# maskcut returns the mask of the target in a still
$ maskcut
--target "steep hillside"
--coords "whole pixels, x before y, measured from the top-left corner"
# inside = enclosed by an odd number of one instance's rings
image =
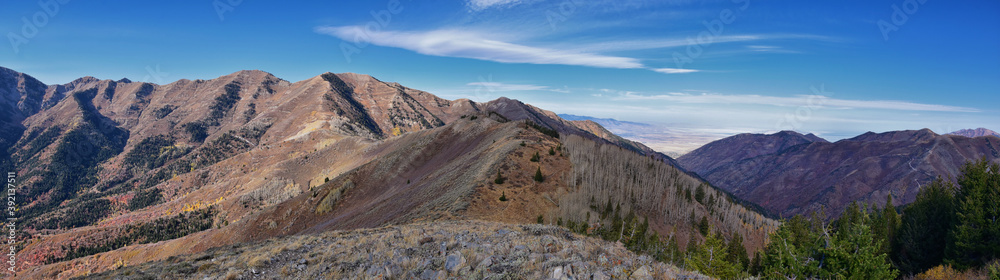
[[[23,180],[18,260],[26,278],[65,277],[114,269],[120,259],[135,264],[203,251],[217,247],[289,235],[407,224],[412,222],[474,219],[524,224],[569,221],[609,227],[613,218],[601,216],[598,206],[615,204],[616,215],[649,219],[651,231],[676,244],[704,238],[695,232],[695,222],[703,218],[725,236],[744,236],[746,249],[757,249],[776,223],[742,207],[681,169],[671,159],[640,144],[623,139],[594,124],[579,124],[561,119],[553,113],[505,97],[487,103],[439,99],[431,94],[357,74],[325,74],[293,84],[261,71],[242,71],[210,80],[183,80],[163,85],[82,78],[65,85],[48,86],[37,111],[19,122],[25,131],[10,149],[9,163]],[[631,176],[600,178],[584,175],[611,169]],[[647,238],[620,233],[616,239]],[[581,158],[600,149],[601,157]]]
[[[610,145],[597,143],[578,136],[571,136],[565,141],[553,138],[523,122],[508,122],[503,118],[481,115],[474,120],[470,117],[439,128],[415,132],[370,145],[355,157],[374,160],[272,206],[253,200],[247,205],[245,196],[226,196],[225,184],[206,185],[186,196],[217,201],[212,208],[217,218],[230,216],[248,209],[260,209],[237,219],[211,220],[218,229],[210,229],[165,242],[126,247],[98,255],[79,258],[33,269],[27,275],[37,276],[57,272],[60,277],[113,268],[117,259],[126,259],[133,263],[159,260],[179,254],[196,253],[214,247],[294,234],[315,233],[338,229],[354,229],[426,221],[478,219],[516,223],[534,223],[539,215],[548,223],[565,220],[583,221],[586,216],[592,217],[591,223],[602,224],[595,204],[606,204],[609,200],[624,212],[634,212],[649,219],[650,227],[668,240],[675,239],[683,245],[692,238],[703,238],[694,233],[695,220],[705,216],[720,233],[744,235],[746,248],[754,250],[762,246],[767,233],[776,226],[775,222],[733,204],[720,193],[660,161]],[[27,252],[52,250],[61,246],[44,240],[25,248]],[[627,171],[628,176],[601,177],[592,175],[599,170]],[[544,182],[533,181],[532,175],[536,169],[543,170]],[[493,179],[498,170],[506,180],[499,184]],[[689,194],[699,189],[703,193],[699,199],[691,199]],[[530,159],[537,151],[543,155],[536,163]],[[597,157],[592,157],[591,150],[600,151]],[[555,156],[544,152],[559,150]],[[162,206],[181,204],[169,201]],[[239,161],[235,158],[219,164]],[[506,195],[507,201],[497,200]]]
[[[959,175],[959,168],[968,161],[983,158],[996,162],[1000,161],[1000,138],[992,136],[972,138],[950,135],[938,135],[927,129],[922,130],[870,133],[832,143],[814,141],[779,149],[761,149],[723,164],[711,165],[702,164],[709,158],[682,157],[681,161],[687,166],[703,170],[700,174],[713,184],[785,217],[824,209],[828,217],[836,217],[850,201],[857,201],[882,205],[890,194],[895,204],[904,204],[914,201],[918,189],[940,176],[950,180]],[[786,147],[784,138],[772,137],[773,143],[761,143],[759,147]],[[731,139],[709,145],[722,146],[728,142],[739,142]]]
[[[23,135],[25,128],[21,122],[28,117],[38,112],[41,108],[47,86],[41,82],[32,77],[0,66],[0,168],[11,170],[9,150]]]

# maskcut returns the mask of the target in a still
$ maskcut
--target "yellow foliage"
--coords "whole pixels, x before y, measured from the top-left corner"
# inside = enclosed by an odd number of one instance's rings
[[[967,279],[979,279],[983,278],[982,275],[978,275],[975,271],[971,270],[964,273],[954,269],[949,265],[939,265],[913,277],[914,280],[944,280]]]
[[[181,212],[189,212],[197,210],[205,206],[203,202],[201,201],[199,201],[193,204],[184,204],[186,205],[182,208]]]
[[[394,136],[398,136],[402,134],[401,128],[397,127],[394,127],[392,130],[392,135]]]

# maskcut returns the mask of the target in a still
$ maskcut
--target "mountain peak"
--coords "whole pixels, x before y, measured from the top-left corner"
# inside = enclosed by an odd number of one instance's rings
[[[67,84],[84,84],[88,83],[97,82],[101,80],[91,76],[85,76],[74,80]]]
[[[956,135],[968,137],[970,138],[988,136],[993,136],[1000,137],[1000,133],[992,130],[980,127],[975,129],[963,129],[949,133],[947,135]]]

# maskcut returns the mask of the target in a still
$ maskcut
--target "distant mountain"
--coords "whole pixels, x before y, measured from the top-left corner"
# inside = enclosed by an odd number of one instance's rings
[[[642,127],[650,127],[653,125],[642,123],[625,121],[621,121],[611,118],[599,118],[586,116],[582,116],[569,114],[558,114],[558,116],[564,119],[571,121],[593,121],[604,126],[619,127],[625,126]]]
[[[795,133],[783,132],[772,135],[738,135],[711,143],[680,158],[679,162],[716,186],[728,191],[739,197],[758,204],[769,210],[786,217],[825,209],[827,215],[833,217],[839,214],[850,201],[883,204],[888,194],[896,205],[912,202],[919,188],[929,183],[936,177],[954,178],[960,175],[960,169],[966,162],[984,157],[993,162],[1000,162],[1000,138],[993,136],[972,138],[950,135],[938,135],[927,129],[920,130],[868,133],[832,143]]]
[[[971,137],[994,136],[1000,137],[1000,133],[984,128],[979,128],[975,129],[964,129],[948,133],[950,135],[958,135],[973,138]]]
[[[540,215],[547,224],[560,220],[601,223],[597,209],[607,204],[649,220],[650,230],[684,243],[704,237],[694,234],[692,217],[703,217],[724,236],[742,235],[747,250],[759,249],[778,223],[748,209],[678,166],[674,159],[612,133],[593,121],[568,121],[551,112],[507,98],[481,103],[465,99],[449,100],[366,75],[325,73],[299,82],[289,82],[262,71],[241,71],[209,80],[180,80],[166,85],[85,77],[63,85],[46,85],[24,74],[0,67],[1,121],[11,129],[4,132],[3,166],[18,173],[19,262],[26,278],[67,278],[114,269],[124,261],[131,265],[201,252],[212,248],[284,236],[447,220],[478,220],[533,225]],[[704,191],[708,202],[685,199],[683,193]],[[535,172],[543,173],[541,182],[534,180]]]
[[[699,174],[706,174],[718,167],[734,162],[763,155],[773,154],[794,146],[816,142],[828,142],[823,139],[812,134],[803,135],[793,131],[782,131],[771,135],[745,133],[712,142],[678,158],[684,168]]]

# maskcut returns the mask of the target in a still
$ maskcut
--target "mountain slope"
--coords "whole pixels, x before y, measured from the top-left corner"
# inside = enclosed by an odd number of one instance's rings
[[[716,157],[682,157],[681,162],[692,168],[702,170],[701,175],[713,184],[785,217],[797,214],[807,214],[824,208],[828,217],[836,217],[850,201],[880,204],[884,203],[887,195],[891,195],[895,204],[905,204],[913,201],[919,188],[939,176],[949,179],[958,176],[962,165],[968,161],[983,158],[996,162],[1000,161],[1000,138],[991,136],[972,138],[949,135],[938,135],[927,129],[922,130],[868,133],[833,143],[821,142],[810,142],[779,149],[774,147],[787,146],[784,138],[772,137],[756,147],[765,147],[734,159],[724,153],[714,153]],[[709,147],[734,142],[734,138],[707,145]],[[706,165],[702,162],[720,162],[728,160],[726,164]]]
[[[826,141],[812,134],[803,135],[793,131],[783,131],[771,135],[755,134],[741,134],[709,143],[677,159],[684,168],[699,174],[705,174],[720,166],[758,156],[777,153],[791,147],[798,145]]]
[[[166,85],[82,78],[65,85],[47,86],[36,111],[17,122],[25,131],[14,144],[8,161],[24,180],[18,258],[29,270],[27,278],[65,277],[110,269],[120,260],[138,263],[203,251],[210,248],[289,235],[430,221],[473,219],[527,224],[542,216],[549,224],[561,219],[581,221],[599,204],[614,203],[626,212],[650,218],[650,227],[660,235],[683,243],[703,237],[693,232],[693,220],[704,216],[725,236],[744,235],[747,249],[758,248],[777,223],[745,209],[676,165],[673,160],[640,144],[617,137],[595,124],[581,124],[563,120],[553,113],[505,97],[484,104],[462,99],[451,101],[365,75],[326,73],[300,82],[288,82],[261,71],[242,71],[210,80],[180,80]],[[711,200],[695,202],[682,194],[698,190]],[[630,176],[593,177],[585,174],[612,171]],[[531,179],[538,169],[544,174],[544,183]],[[601,158],[580,158],[599,149]],[[41,95],[35,91],[18,91],[19,96]],[[501,185],[493,181],[498,172],[506,179]],[[10,80],[28,80],[15,71]],[[539,161],[530,160],[536,152],[542,155]]]

